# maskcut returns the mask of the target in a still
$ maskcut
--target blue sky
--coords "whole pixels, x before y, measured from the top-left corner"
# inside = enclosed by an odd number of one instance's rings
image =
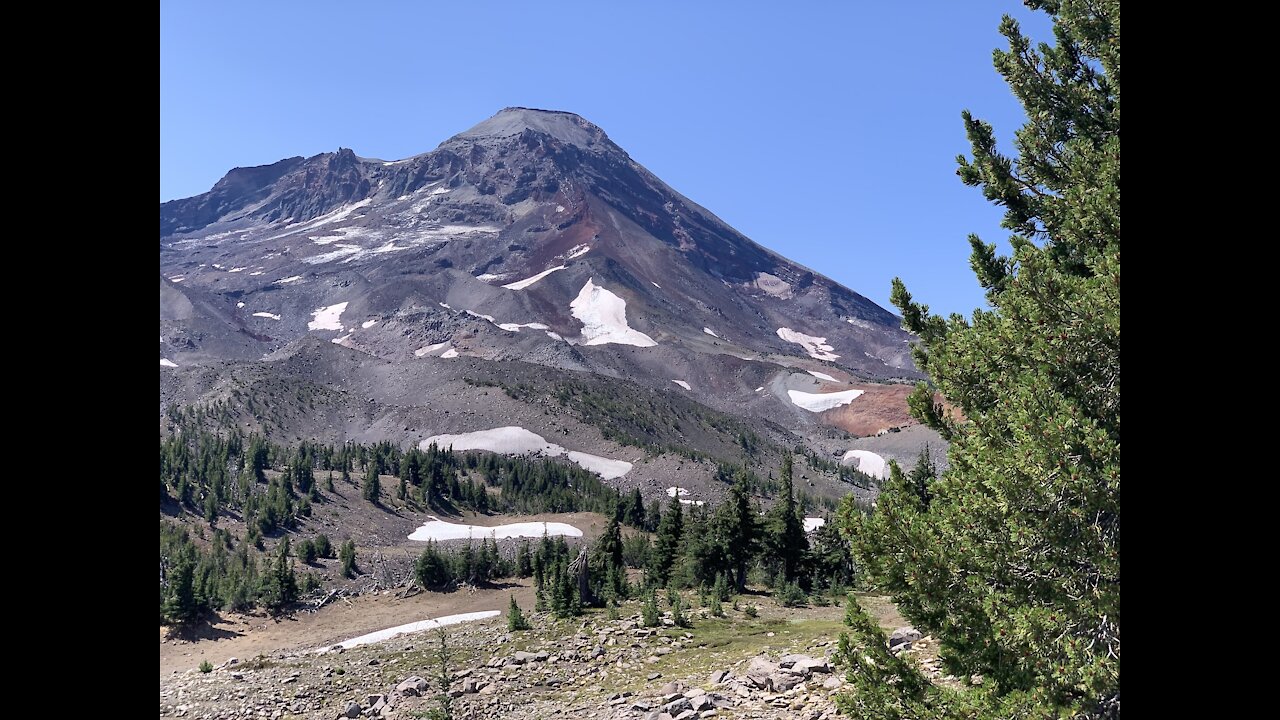
[[[589,2],[181,2],[162,0],[160,14],[160,200],[205,193],[228,169],[351,147],[358,155],[393,160],[424,152],[509,105],[574,111],[600,126],[641,165],[754,240],[846,285],[888,308],[890,278],[901,275],[916,298],[940,312],[969,312],[985,303],[967,262],[967,233],[1005,244],[999,211],[955,177],[955,155],[968,151],[959,115],[965,107],[992,123],[1005,147],[1023,120],[1021,109],[991,65],[991,51],[1005,45],[997,30],[1002,13],[1018,17],[1035,40],[1051,41],[1047,19],[1011,1],[883,3],[871,2],[756,3],[750,2]]]

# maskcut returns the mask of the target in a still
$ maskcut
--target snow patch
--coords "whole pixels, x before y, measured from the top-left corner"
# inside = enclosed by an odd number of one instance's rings
[[[815,377],[819,379],[828,381],[833,382],[840,382],[830,375],[820,372],[809,370],[807,370],[808,373]]]
[[[184,279],[183,275],[170,276],[169,280],[174,283],[181,283]]]
[[[263,271],[256,271],[250,273],[250,276],[259,276],[265,274]]]
[[[233,273],[237,273],[242,272],[248,268],[245,267],[233,267],[233,268],[228,271],[228,272]]]
[[[807,354],[815,359],[831,361],[839,358],[841,356],[832,352],[833,347],[826,343],[826,338],[808,335],[782,326],[775,332],[782,340],[803,346]]]
[[[825,525],[825,518],[807,517],[803,519],[804,533],[810,533],[815,531]]]
[[[351,334],[348,334],[337,338],[333,338],[331,341],[332,343],[342,345],[351,337]]]
[[[582,335],[585,345],[597,345],[613,343],[630,345],[640,347],[648,347],[658,345],[650,336],[629,327],[625,313],[625,300],[600,286],[595,286],[592,277],[583,287],[579,294],[570,304],[572,315],[583,323]]]
[[[439,305],[444,308],[452,310],[451,306],[448,304],[443,302],[439,302]]]
[[[721,337],[714,331],[707,327],[704,327],[703,330],[704,333],[717,338]]]
[[[889,475],[887,461],[881,456],[873,452],[864,450],[850,450],[842,457],[842,463],[846,465],[855,465],[860,472],[882,479],[887,479]]]
[[[681,380],[672,380],[672,382],[680,386],[686,390],[691,390],[690,384],[685,381]]]
[[[755,392],[759,392],[763,390],[765,386],[761,386],[757,388],[756,387]]]
[[[243,302],[238,302],[237,304],[237,308],[241,308],[245,307],[246,304]]]
[[[554,272],[560,270],[566,269],[566,265],[560,265],[551,268],[525,279],[504,285],[501,287],[511,290],[521,290],[530,286]]]
[[[810,393],[793,390],[788,390],[788,394],[792,403],[811,412],[821,412],[850,403],[865,392],[861,390],[852,390],[830,393]]]
[[[550,326],[540,323],[529,323],[525,324],[507,323],[503,323],[499,324],[496,324],[499,328],[509,332],[518,332],[522,328],[528,328],[538,330],[548,330]]]
[[[449,341],[443,342],[423,347],[414,352],[415,357],[423,357],[431,353],[446,347],[449,343]]]
[[[557,205],[555,211],[556,213],[564,212],[565,208],[563,205]]]
[[[444,359],[451,359],[459,356],[458,350],[452,348],[442,353],[440,357]]]
[[[267,318],[275,320],[281,320],[281,315],[277,314],[273,314],[268,312],[256,312],[251,315],[255,317]]]
[[[651,284],[656,288],[661,289],[661,287],[658,283],[651,281]]]
[[[562,341],[565,339],[557,333],[551,331],[547,331],[546,334],[549,337],[557,341]]]
[[[343,302],[334,305],[317,309],[312,313],[314,319],[308,323],[308,330],[336,330],[341,331],[343,327],[340,320],[340,316],[346,309],[348,302]]]
[[[346,649],[354,647],[383,641],[399,635],[415,633],[450,625],[495,617],[500,615],[500,611],[493,610],[451,615],[406,624],[389,628],[353,638],[336,644]],[[314,651],[319,654],[329,651],[333,645]]]
[[[353,259],[366,251],[360,246],[348,244],[339,244],[336,250],[308,257],[302,259],[304,263],[311,265],[326,263],[342,259]]]
[[[562,446],[547,442],[542,436],[518,426],[507,426],[492,429],[460,434],[445,434],[429,437],[419,443],[419,448],[426,451],[432,443],[441,448],[452,447],[455,451],[468,450],[480,450],[513,455],[533,454],[553,457],[564,455],[571,461],[590,471],[599,473],[605,481],[621,477],[632,469],[631,463],[568,450]]]
[[[379,321],[375,319],[369,320],[363,322],[360,327],[363,329],[367,329],[377,324]]]
[[[500,274],[485,273],[474,277],[478,280],[485,282],[502,279],[506,275]]]
[[[570,249],[565,255],[566,259],[574,259],[586,254],[591,249],[589,245],[581,244]]]
[[[161,358],[159,363],[161,367],[168,367],[175,368],[179,366],[175,363],[165,358]]]
[[[299,281],[303,279],[303,275],[297,275],[280,279],[274,282],[282,285]]]
[[[551,522],[533,522],[513,523],[494,526],[478,526],[445,522],[434,516],[428,516],[430,519],[408,536],[409,540],[419,541],[438,540],[483,539],[489,538],[500,539],[525,537],[538,539],[544,535],[548,536],[583,537],[583,531],[567,523]]]

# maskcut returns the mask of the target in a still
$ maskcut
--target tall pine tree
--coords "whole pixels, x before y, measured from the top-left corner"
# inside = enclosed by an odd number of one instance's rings
[[[892,300],[903,313],[905,327],[920,337],[913,356],[936,386],[918,388],[910,399],[911,412],[950,440],[947,470],[935,480],[908,477],[895,468],[869,519],[845,511],[859,561],[877,584],[890,591],[904,616],[939,639],[947,673],[964,678],[979,673],[986,679],[980,689],[960,690],[932,685],[909,665],[885,660],[878,629],[852,606],[853,639],[846,643],[855,689],[840,702],[845,711],[860,717],[1063,717],[1071,715],[1119,717],[1120,617],[1120,25],[1118,0],[1027,0],[1026,5],[1052,16],[1055,44],[1034,47],[1010,17],[1000,24],[1010,50],[995,52],[995,64],[1026,111],[1028,122],[1015,135],[1016,159],[1000,154],[991,125],[963,113],[973,158],[960,158],[959,177],[1003,209],[1013,254],[1007,258],[971,235],[971,264],[992,309],[943,319],[914,301],[899,279],[893,282]],[[935,389],[964,414],[962,420],[933,399]]]

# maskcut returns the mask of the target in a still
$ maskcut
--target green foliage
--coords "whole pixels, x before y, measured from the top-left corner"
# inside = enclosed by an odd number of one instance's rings
[[[644,627],[657,627],[660,623],[660,614],[657,603],[656,596],[656,592],[652,587],[647,591],[644,604],[642,607],[642,622]]]
[[[775,591],[774,596],[776,601],[781,605],[785,607],[796,607],[805,605],[808,600],[808,596],[797,582],[786,582],[779,585]]]
[[[765,541],[772,558],[777,561],[782,576],[785,582],[793,582],[800,575],[802,562],[810,547],[803,528],[803,519],[800,515],[794,499],[792,472],[792,459],[790,454],[784,454],[781,472],[782,492],[767,517]]]
[[[650,582],[659,586],[666,585],[676,561],[680,554],[683,531],[683,515],[682,506],[677,497],[672,497],[668,505],[667,511],[663,513],[657,532],[657,537],[651,553],[648,571]]]
[[[980,690],[943,689],[921,680],[910,667],[875,654],[875,637],[856,616],[854,644],[876,660],[842,705],[858,717],[1055,717],[1076,714],[1118,718],[1120,651],[1120,285],[1119,178],[1120,146],[1119,3],[1029,0],[1028,6],[1052,15],[1056,44],[1033,47],[1013,19],[1001,23],[1010,50],[996,52],[995,65],[1025,109],[1029,121],[1015,135],[1016,160],[999,153],[991,125],[963,114],[973,158],[960,158],[960,178],[1005,209],[1004,226],[1013,232],[1011,258],[971,236],[971,264],[992,309],[975,311],[972,318],[933,316],[895,279],[891,298],[920,342],[913,350],[917,365],[964,415],[960,421],[934,399],[935,388],[920,386],[908,401],[914,415],[950,439],[948,470],[936,479],[926,462],[909,475],[894,466],[872,516],[841,513],[854,538],[855,557],[874,582],[891,593],[904,616],[939,639],[945,671],[961,678],[980,673],[987,681]]]
[[[530,626],[523,614],[513,595],[511,594],[508,617],[508,631],[520,631],[529,630]]]
[[[375,504],[379,504],[380,486],[379,468],[377,462],[370,462],[367,466],[365,475],[361,485],[361,492],[362,498]]]
[[[312,540],[303,540],[298,543],[296,551],[298,559],[304,564],[311,565],[316,562],[318,555],[315,544]]]
[[[211,673],[213,669],[213,665],[207,660],[202,660],[199,666],[199,672],[206,674]]]
[[[672,592],[669,598],[673,622],[678,627],[691,627],[692,624],[686,612],[687,606],[682,596],[677,592]]]
[[[261,603],[274,614],[279,614],[298,599],[298,586],[291,555],[289,538],[287,537],[282,540],[268,569],[263,572],[259,594]]]
[[[745,615],[750,618],[756,618],[758,615],[758,607],[754,605],[747,605],[744,609]]]
[[[317,556],[321,558],[332,558],[334,552],[329,538],[324,534],[318,534],[313,542]]]
[[[448,644],[446,630],[438,627],[435,631],[437,638],[436,663],[434,682],[437,688],[437,692],[434,698],[438,706],[430,710],[428,717],[432,720],[453,720],[452,704],[453,700],[449,693],[451,681],[450,663],[452,659],[452,651]]]
[[[340,567],[340,572],[343,577],[348,578],[354,577],[357,570],[356,565],[356,547],[354,541],[349,538],[341,545],[339,553]]]

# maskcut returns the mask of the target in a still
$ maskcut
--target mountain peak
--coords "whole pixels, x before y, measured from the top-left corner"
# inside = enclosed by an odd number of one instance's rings
[[[458,140],[473,140],[506,138],[531,130],[549,135],[563,142],[583,148],[596,148],[601,145],[610,148],[616,148],[602,129],[578,115],[571,112],[520,107],[507,107],[468,130],[451,138],[446,143]]]

